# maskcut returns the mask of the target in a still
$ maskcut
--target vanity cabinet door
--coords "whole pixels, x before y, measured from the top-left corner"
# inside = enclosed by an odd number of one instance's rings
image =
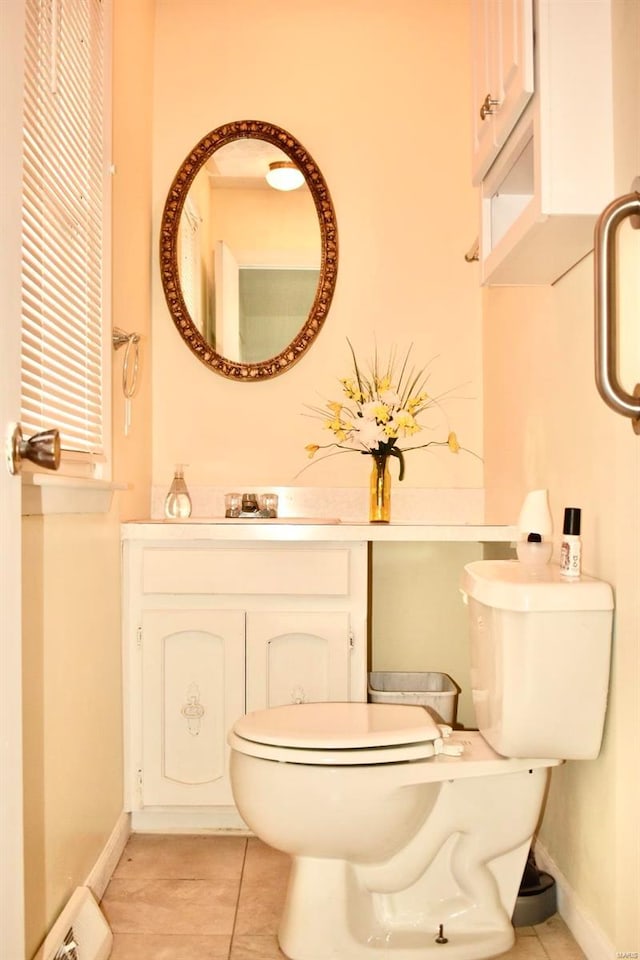
[[[247,653],[246,706],[247,712],[290,703],[329,701],[346,701],[350,699],[351,630],[348,612],[308,612],[256,611],[247,613],[246,644]]]
[[[186,609],[156,609],[143,611],[141,638],[142,724],[140,781],[143,805],[187,805],[232,804],[233,799],[228,776],[228,747],[226,741],[228,729],[244,711],[244,613],[238,610]]]

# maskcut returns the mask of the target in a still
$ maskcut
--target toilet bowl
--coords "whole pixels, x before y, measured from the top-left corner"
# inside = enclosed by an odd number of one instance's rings
[[[542,809],[550,769],[569,757],[593,756],[599,747],[605,711],[612,613],[612,593],[606,584],[565,584],[551,570],[547,581],[528,582],[521,571],[494,561],[478,561],[464,569],[463,588],[470,610],[473,697],[477,715],[487,724],[478,731],[456,731],[437,725],[425,707],[374,703],[309,703],[274,707],[240,717],[229,734],[231,783],[238,810],[250,829],[266,843],[292,856],[290,881],[277,939],[290,960],[428,960],[446,957],[456,960],[479,960],[508,950],[515,939],[511,919],[532,838]],[[578,724],[567,723],[566,702],[576,706]],[[563,693],[563,680],[573,685],[570,698]],[[561,632],[564,650],[554,652]]]

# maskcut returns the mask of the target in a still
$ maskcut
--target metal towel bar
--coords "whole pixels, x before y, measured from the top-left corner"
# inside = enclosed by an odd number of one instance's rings
[[[633,395],[627,394],[618,380],[617,361],[617,334],[615,286],[616,264],[615,242],[617,229],[624,219],[631,218],[631,224],[635,229],[640,229],[640,178],[636,178],[632,185],[632,192],[617,199],[607,206],[598,219],[595,229],[594,260],[595,302],[595,375],[597,388],[602,398],[610,408],[624,416],[632,418],[632,425],[635,433],[640,435],[640,384],[636,385]]]
[[[129,433],[131,424],[131,401],[135,394],[137,387],[139,367],[140,335],[136,333],[128,333],[117,327],[112,330],[112,342],[114,350],[119,350],[122,346],[126,346],[123,364],[122,377],[122,388],[125,400],[124,432],[126,437]],[[132,365],[130,365],[132,349],[133,353]]]

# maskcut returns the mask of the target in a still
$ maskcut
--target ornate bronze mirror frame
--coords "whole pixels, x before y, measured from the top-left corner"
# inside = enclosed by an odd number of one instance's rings
[[[333,297],[338,267],[338,244],[335,212],[325,180],[308,151],[288,131],[267,122],[246,120],[226,124],[215,129],[200,140],[181,165],[171,185],[163,211],[160,230],[160,271],[166,301],[173,320],[184,341],[202,362],[223,376],[240,381],[259,381],[282,374],[300,358],[314,340],[325,320]],[[320,263],[316,292],[308,317],[290,343],[277,355],[257,362],[245,363],[222,356],[196,326],[186,305],[179,269],[179,227],[187,195],[196,175],[218,150],[229,143],[244,139],[267,141],[282,151],[302,172],[314,203],[320,230]]]

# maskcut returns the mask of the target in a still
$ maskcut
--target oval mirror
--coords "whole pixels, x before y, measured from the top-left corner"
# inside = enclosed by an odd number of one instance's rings
[[[331,303],[337,274],[338,248],[335,212],[324,178],[308,152],[290,133],[272,124],[258,121],[241,121],[220,126],[201,139],[179,168],[168,193],[160,228],[160,263],[162,283],[168,308],[181,336],[201,361],[222,375],[237,380],[261,380],[283,373],[302,356],[319,332]],[[293,177],[295,184],[271,185],[279,177]]]

